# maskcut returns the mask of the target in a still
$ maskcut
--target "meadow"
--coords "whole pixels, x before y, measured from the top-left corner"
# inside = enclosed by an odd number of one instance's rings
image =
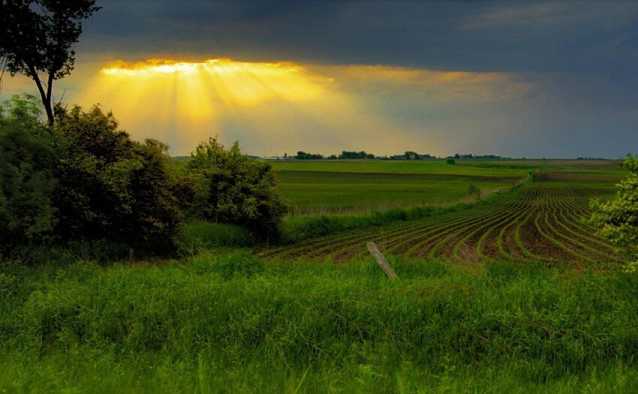
[[[638,349],[638,277],[613,270],[580,271],[540,264],[495,262],[471,267],[424,259],[389,258],[400,279],[391,283],[369,258],[338,265],[286,260],[263,262],[247,251],[220,251],[162,264],[123,263],[102,267],[89,262],[76,262],[64,267],[4,267],[0,279],[0,392],[17,393],[81,392],[86,393],[131,392],[271,392],[276,393],[321,392],[461,392],[512,393],[633,392],[638,388],[635,354]]]
[[[383,393],[449,392],[486,393],[630,393],[638,391],[638,276],[623,270],[623,258],[585,223],[589,198],[610,196],[621,174],[613,164],[577,168],[570,161],[532,172],[525,167],[499,190],[479,200],[456,200],[445,206],[431,206],[419,200],[415,205],[318,215],[290,215],[284,222],[284,242],[276,245],[257,244],[240,226],[191,221],[183,231],[192,248],[187,256],[171,259],[95,263],[73,255],[35,267],[6,262],[0,268],[0,393],[42,392],[162,392]],[[355,175],[365,184],[376,176],[401,194],[403,178],[442,181],[437,187],[451,189],[450,183],[510,178],[492,167],[498,163],[475,163],[470,170],[452,166],[454,171],[478,171],[476,175],[419,173],[369,175],[380,169],[374,161],[370,172],[282,170],[319,179],[324,175],[348,189]],[[365,242],[375,240],[400,278],[390,282],[365,250]]]

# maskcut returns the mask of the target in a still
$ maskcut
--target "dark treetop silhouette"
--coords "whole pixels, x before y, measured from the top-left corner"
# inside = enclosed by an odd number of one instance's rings
[[[53,86],[54,81],[69,75],[74,67],[75,55],[72,45],[77,43],[82,30],[82,21],[100,9],[95,4],[95,0],[0,0],[0,25],[4,31],[0,35],[0,55],[4,65],[11,75],[20,74],[26,75],[36,83],[50,126],[54,123]]]

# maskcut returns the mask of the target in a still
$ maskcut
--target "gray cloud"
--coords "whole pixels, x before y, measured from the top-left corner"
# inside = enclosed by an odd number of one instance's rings
[[[507,94],[506,85],[497,85],[500,100],[484,101],[467,99],[481,94],[464,85],[452,87],[465,92],[462,98],[438,99],[437,90],[409,80],[400,84],[355,78],[352,74],[341,79],[344,89],[359,100],[366,111],[403,131],[407,142],[426,152],[434,142],[441,153],[468,152],[537,156],[617,156],[638,148],[638,75],[638,4],[634,1],[553,1],[531,2],[519,0],[488,1],[332,0],[315,1],[235,0],[208,1],[204,0],[102,0],[103,9],[87,24],[79,49],[78,73],[90,62],[111,59],[137,60],[160,55],[191,58],[230,57],[245,60],[289,60],[321,68],[336,65],[388,65],[422,69],[504,73],[529,89],[520,94]],[[291,130],[284,142],[270,140],[267,133],[258,133],[257,115],[246,113],[224,120],[220,126],[229,138],[238,138],[254,153],[279,153],[284,150],[309,149],[302,144],[306,140],[326,151],[343,147],[347,140],[339,137],[348,129],[328,129],[309,118],[273,104],[273,110]],[[178,145],[178,131],[165,131],[173,145]],[[66,88],[80,90],[81,82],[70,82]],[[370,143],[369,150],[379,149],[381,145]]]

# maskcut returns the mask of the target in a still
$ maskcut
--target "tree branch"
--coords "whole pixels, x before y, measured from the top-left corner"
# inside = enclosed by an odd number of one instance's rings
[[[33,66],[28,66],[29,70],[29,74],[36,84],[41,97],[42,102],[45,109],[49,126],[52,126],[54,122],[53,112],[51,106],[49,98],[50,93],[50,89],[47,91],[45,91],[39,76],[36,70]]]

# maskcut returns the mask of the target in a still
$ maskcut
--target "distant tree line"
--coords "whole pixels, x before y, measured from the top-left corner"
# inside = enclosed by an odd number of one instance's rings
[[[322,154],[317,154],[307,153],[302,151],[298,151],[295,157],[295,159],[300,160],[319,160],[324,158]]]
[[[459,160],[511,160],[511,158],[497,155],[490,155],[492,154],[485,155],[463,154],[458,154],[458,153],[452,156],[449,156],[449,158],[453,158]]]
[[[296,155],[292,156],[284,153],[283,159],[306,160],[353,160],[357,159],[398,160],[424,160],[447,159],[453,160],[457,159],[468,160],[511,160],[511,158],[494,155],[457,154],[441,158],[434,155],[418,153],[414,151],[405,151],[405,153],[386,156],[372,154],[365,151],[347,151],[343,150],[338,156],[334,154],[327,156],[317,153],[310,153],[303,151],[298,151]]]
[[[406,151],[404,154],[400,155],[393,155],[388,157],[388,159],[393,160],[429,160],[436,159],[436,157],[432,155],[428,154],[421,154],[411,151]]]

